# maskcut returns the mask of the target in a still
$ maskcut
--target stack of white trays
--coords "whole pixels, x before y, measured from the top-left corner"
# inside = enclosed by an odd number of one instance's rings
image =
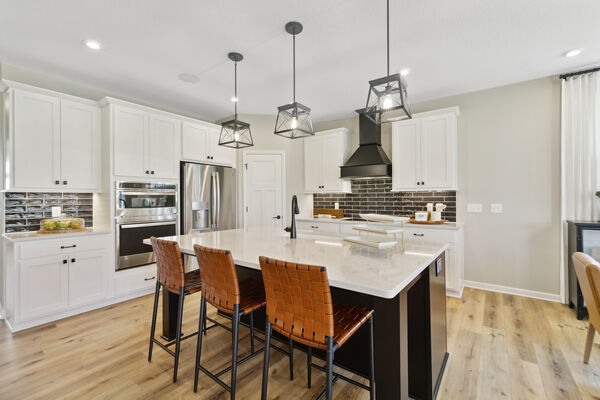
[[[378,249],[385,249],[387,258],[390,251],[399,249],[398,242],[398,238],[402,242],[400,247],[404,252],[404,233],[403,224],[410,219],[406,217],[402,217],[378,214],[359,214],[367,223],[355,225],[352,228],[358,232],[358,236],[352,236],[344,237],[344,241],[357,245]],[[382,226],[377,223],[387,223],[388,226]],[[391,227],[389,225],[398,225]]]

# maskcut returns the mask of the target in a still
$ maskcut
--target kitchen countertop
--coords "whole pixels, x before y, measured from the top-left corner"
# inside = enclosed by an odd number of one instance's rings
[[[46,234],[41,234],[34,231],[32,232],[22,232],[6,233],[2,234],[3,238],[11,242],[16,242],[34,240],[59,239],[67,237],[82,236],[92,235],[107,234],[111,232],[105,229],[91,228],[87,228],[87,230],[83,231],[68,233]]]
[[[407,222],[403,225],[406,227],[417,228],[434,229],[454,229],[454,230],[462,228],[465,224],[462,222],[447,222],[443,224],[415,224]],[[364,220],[354,220],[345,218],[341,219],[322,219],[311,217],[296,217],[296,221],[322,222],[329,223],[359,224],[368,223]],[[387,223],[383,222],[369,222],[369,224],[392,225],[399,225],[391,222]]]
[[[209,247],[231,250],[235,264],[254,269],[260,269],[258,256],[265,256],[283,260],[326,267],[331,286],[385,298],[393,298],[448,248],[448,244],[431,242],[406,240],[405,244],[406,252],[397,251],[386,258],[384,251],[350,245],[338,237],[298,233],[298,239],[290,239],[289,234],[275,228],[257,227],[166,237],[162,239],[177,241],[183,253],[193,255],[193,245],[198,244]],[[145,239],[144,244],[150,244],[150,239]]]

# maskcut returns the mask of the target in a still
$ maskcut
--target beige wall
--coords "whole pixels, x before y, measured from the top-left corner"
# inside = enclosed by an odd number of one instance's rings
[[[457,218],[465,223],[465,279],[478,282],[555,294],[559,295],[560,245],[560,135],[560,84],[558,78],[550,77],[411,105],[414,113],[459,105],[461,112],[458,123],[459,149],[459,190],[457,194]],[[318,131],[345,125],[353,131],[353,147],[358,146],[358,118],[345,119],[314,124]],[[382,146],[391,157],[390,125],[386,125],[382,132]],[[482,203],[484,212],[480,214],[466,213],[466,203]],[[504,214],[491,214],[489,211],[490,203],[504,203]]]

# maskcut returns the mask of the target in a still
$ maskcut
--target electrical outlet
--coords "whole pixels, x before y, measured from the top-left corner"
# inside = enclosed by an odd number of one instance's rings
[[[493,213],[503,213],[503,204],[499,203],[493,203],[491,204],[490,205],[490,212]]]
[[[467,212],[472,213],[482,213],[483,208],[481,203],[468,203],[467,206]]]

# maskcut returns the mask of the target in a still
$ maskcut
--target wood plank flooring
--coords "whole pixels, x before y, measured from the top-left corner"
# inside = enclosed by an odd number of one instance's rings
[[[178,383],[171,382],[173,358],[155,346],[152,364],[147,362],[148,337],[153,296],[147,296],[14,334],[10,333],[5,323],[0,320],[0,399],[227,399],[228,395],[209,378],[201,374],[198,395],[192,391],[196,339],[190,339],[182,345]],[[448,341],[450,356],[438,399],[600,399],[600,334],[596,336],[589,365],[581,362],[587,326],[587,321],[576,321],[573,310],[560,304],[466,288],[462,299],[448,298]],[[324,373],[313,369],[313,389],[306,389],[306,355],[298,350],[295,354],[295,381],[289,381],[287,356],[272,351],[269,386],[269,399],[315,398],[324,386]],[[214,371],[227,366],[230,361],[231,341],[229,332],[216,328],[209,332],[203,350],[202,364]],[[238,399],[260,399],[262,355],[238,367]],[[200,296],[196,294],[186,298],[183,332],[196,330]],[[339,380],[334,386],[334,399],[368,399],[368,392]],[[249,354],[248,328],[241,327],[239,356]]]

